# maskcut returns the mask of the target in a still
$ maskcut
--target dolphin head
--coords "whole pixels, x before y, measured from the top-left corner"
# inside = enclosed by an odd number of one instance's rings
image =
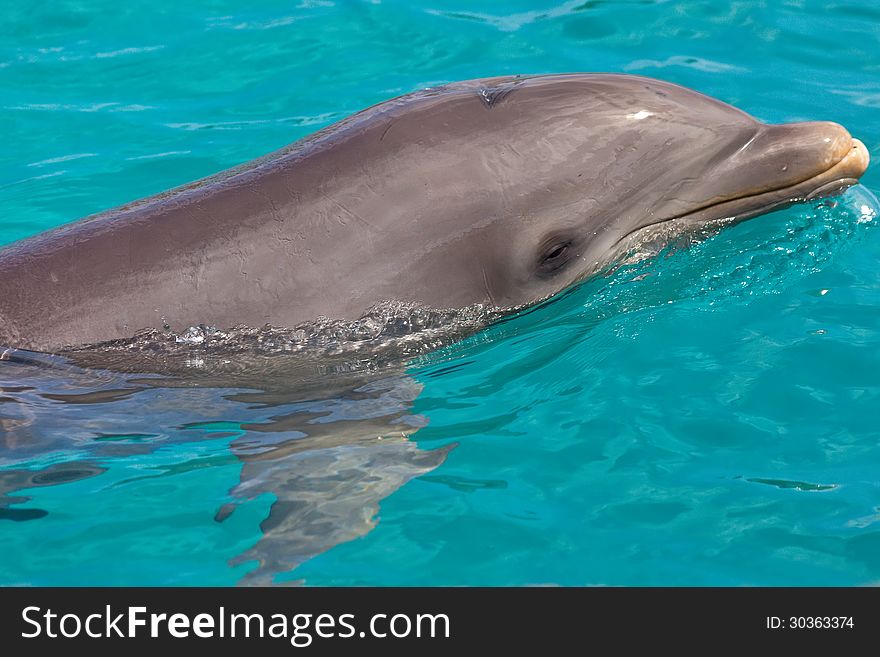
[[[662,227],[685,228],[745,219],[784,205],[832,193],[856,183],[869,163],[867,148],[835,122],[814,122],[768,125],[727,104],[677,85],[635,75],[566,75],[501,82],[512,88],[496,111],[509,111],[513,128],[508,146],[530,162],[516,192],[508,191],[507,220],[491,239],[506,244],[504,254],[481,264],[490,298],[501,306],[527,304],[548,297],[608,265],[637,243]]]

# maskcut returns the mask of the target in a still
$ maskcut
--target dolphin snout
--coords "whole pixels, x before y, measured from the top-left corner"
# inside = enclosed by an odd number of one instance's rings
[[[674,218],[693,223],[708,222],[719,218],[742,220],[787,204],[834,194],[857,182],[867,168],[870,158],[866,147],[842,126],[832,122],[803,122],[777,125],[755,123],[714,154],[715,161],[709,167],[712,175],[699,179],[684,195],[679,188],[674,188],[675,195],[665,207],[664,219],[654,224]]]
[[[805,186],[804,196],[833,182],[844,181],[850,185],[863,174],[869,162],[868,150],[842,126],[832,122],[802,122],[777,125],[761,124],[717,170],[724,191],[714,198],[726,200],[758,195],[777,190],[796,189],[799,194]]]
[[[800,137],[803,141],[805,149],[815,149],[817,160],[816,165],[820,171],[826,170],[841,160],[849,151],[852,147],[853,139],[849,132],[841,125],[833,122],[810,122],[804,123],[791,124],[790,128],[796,133],[802,133]]]
[[[762,151],[760,155],[775,174],[775,186],[793,185],[829,171],[853,154],[862,155],[864,148],[840,123],[824,122],[806,122],[766,126],[751,146]],[[867,158],[853,156],[852,166],[845,172],[848,177],[859,177],[867,166]]]

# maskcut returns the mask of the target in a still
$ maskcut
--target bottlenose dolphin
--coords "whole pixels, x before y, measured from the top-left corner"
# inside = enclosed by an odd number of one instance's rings
[[[837,123],[824,122],[766,125],[730,105],[674,84],[636,76],[609,74],[569,74],[472,80],[421,91],[376,105],[275,153],[207,179],[30,238],[0,250],[0,345],[43,351],[128,337],[143,328],[250,325],[292,326],[319,316],[353,320],[382,300],[415,302],[436,308],[458,308],[478,304],[502,308],[529,305],[549,297],[607,266],[634,244],[657,228],[700,226],[720,220],[738,220],[855,183],[868,164],[868,150]]]

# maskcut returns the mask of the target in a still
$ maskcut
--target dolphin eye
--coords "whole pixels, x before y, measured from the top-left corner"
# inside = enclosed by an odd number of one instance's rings
[[[572,244],[570,240],[566,242],[558,242],[549,247],[544,253],[540,260],[538,269],[540,273],[549,274],[554,273],[560,269],[568,262]]]
[[[545,262],[556,259],[562,256],[567,250],[569,245],[565,244],[556,247],[549,253],[545,256]]]

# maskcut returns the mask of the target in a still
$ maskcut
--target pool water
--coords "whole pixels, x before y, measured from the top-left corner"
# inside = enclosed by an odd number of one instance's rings
[[[880,171],[875,164],[858,185],[839,197],[767,214],[688,247],[676,243],[652,260],[624,266],[456,344],[396,366],[359,370],[306,361],[279,368],[265,361],[241,363],[250,377],[182,382],[88,367],[60,358],[19,352],[0,366],[0,585],[203,585],[297,583],[309,585],[857,585],[880,583],[880,206]],[[453,80],[516,73],[611,71],[637,73],[676,82],[725,100],[768,122],[825,119],[841,122],[880,159],[880,10],[872,0],[757,2],[686,1],[462,2],[222,1],[177,3],[75,1],[7,3],[0,11],[0,116],[5,134],[0,156],[0,243],[7,243],[89,214],[211,174],[276,149],[366,106],[421,87]]]

